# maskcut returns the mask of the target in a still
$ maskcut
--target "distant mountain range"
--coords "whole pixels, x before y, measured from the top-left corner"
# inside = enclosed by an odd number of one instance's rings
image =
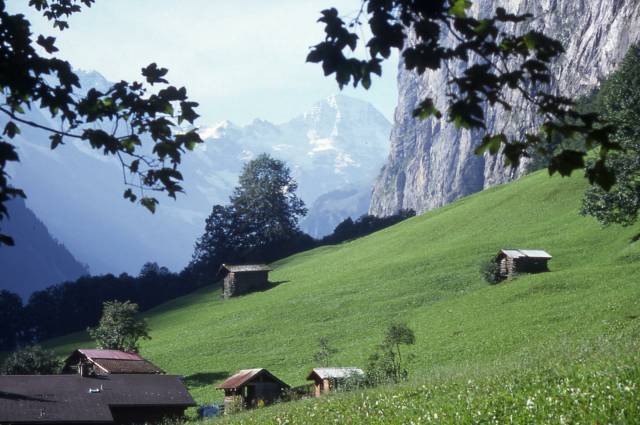
[[[21,161],[10,170],[16,185],[28,193],[27,206],[45,223],[51,234],[61,241],[78,260],[89,265],[92,273],[137,273],[146,261],[155,261],[177,271],[187,264],[192,253],[194,241],[202,234],[205,220],[214,204],[226,204],[244,163],[263,152],[286,161],[299,184],[299,194],[310,209],[308,218],[302,222],[303,229],[318,237],[330,232],[336,224],[348,216],[356,217],[366,212],[372,185],[387,157],[389,149],[388,142],[391,125],[385,117],[368,103],[337,94],[319,102],[302,114],[283,124],[257,120],[245,126],[238,126],[228,121],[199,128],[205,144],[185,156],[181,169],[185,179],[185,193],[175,201],[161,196],[158,211],[154,215],[122,199],[122,170],[117,162],[80,142],[71,140],[51,152],[46,134],[26,127],[16,139]],[[80,72],[83,89],[108,87],[109,83],[97,72]],[[37,122],[52,123],[47,114],[34,110],[28,112],[28,118]],[[345,192],[358,193],[361,200],[354,204],[341,202]]]
[[[5,289],[18,294],[26,301],[29,295],[34,291],[59,282],[74,280],[83,275],[88,274],[88,268],[77,261],[67,249],[50,235],[46,227],[26,206],[22,199],[10,201],[9,206],[10,219],[3,222],[3,232],[10,234],[16,243],[15,247],[0,246],[0,289]]]

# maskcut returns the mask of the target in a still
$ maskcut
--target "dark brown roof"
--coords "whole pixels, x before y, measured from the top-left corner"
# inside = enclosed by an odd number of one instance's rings
[[[88,360],[96,365],[105,373],[116,374],[159,374],[164,373],[164,371],[136,353],[131,353],[115,350],[83,349],[77,349],[65,361],[64,373],[73,372],[75,367],[82,359]]]
[[[107,372],[111,374],[159,374],[164,373],[161,369],[146,360],[138,361],[123,360],[101,359],[92,359],[93,363],[94,363]]]
[[[279,383],[285,388],[289,388],[289,385],[285,383],[276,377],[267,370],[262,368],[256,368],[254,369],[245,369],[230,377],[221,384],[216,387],[219,389],[237,389],[247,384],[260,376],[263,376],[272,381]]]
[[[59,423],[87,422],[94,423],[109,423],[113,421],[110,406],[158,406],[184,407],[195,406],[195,402],[177,376],[165,375],[139,375],[114,375],[90,378],[74,375],[0,376],[0,423],[22,423],[26,422]]]

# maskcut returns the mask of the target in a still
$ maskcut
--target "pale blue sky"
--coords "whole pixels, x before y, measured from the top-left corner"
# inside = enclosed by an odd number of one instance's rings
[[[342,13],[356,13],[360,0],[238,0],[234,1],[210,0],[97,0],[96,5],[69,19],[71,28],[61,33],[34,12],[28,12],[34,26],[32,31],[56,36],[59,56],[70,61],[74,67],[98,71],[111,81],[140,79],[140,68],[154,61],[170,70],[168,77],[172,83],[186,86],[192,98],[200,103],[201,125],[214,123],[227,119],[239,124],[245,124],[257,117],[280,123],[305,110],[316,101],[339,91],[334,78],[325,78],[319,65],[304,63],[308,48],[322,39],[322,25],[315,23],[322,9],[335,5]],[[397,97],[396,80],[397,58],[385,65],[382,79],[376,79],[370,91],[346,89],[342,93],[369,101],[391,120]],[[9,6],[14,10],[29,11],[14,0]]]

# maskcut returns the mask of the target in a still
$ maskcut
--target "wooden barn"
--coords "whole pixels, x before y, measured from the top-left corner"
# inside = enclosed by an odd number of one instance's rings
[[[118,374],[163,374],[164,371],[136,353],[131,353],[115,350],[89,349],[77,349],[64,361],[62,373],[67,374],[77,373],[84,376]]]
[[[364,373],[361,369],[353,367],[329,367],[325,368],[314,368],[306,379],[314,382],[314,394],[317,398],[322,394],[330,392],[332,390],[339,388],[339,386],[349,378],[356,376],[364,376]]]
[[[518,249],[502,249],[495,258],[495,261],[498,266],[498,277],[504,279],[512,277],[518,273],[537,273],[549,271],[548,262],[553,256],[542,250]]]
[[[226,299],[235,296],[249,293],[255,291],[264,290],[268,288],[268,274],[272,269],[268,266],[264,264],[256,264],[234,265],[223,264],[220,269],[218,275],[224,277],[224,282],[223,297]]]
[[[158,423],[168,419],[176,419],[184,417],[185,408],[197,405],[178,376],[154,374],[110,375],[88,377],[75,374],[58,375],[0,376],[0,424],[115,424],[122,425]]]
[[[225,411],[229,411],[231,406],[239,404],[245,408],[257,407],[261,404],[267,405],[281,398],[285,390],[291,387],[276,377],[267,370],[262,368],[242,370],[229,378],[221,384],[216,387],[224,391],[225,396],[224,399]]]

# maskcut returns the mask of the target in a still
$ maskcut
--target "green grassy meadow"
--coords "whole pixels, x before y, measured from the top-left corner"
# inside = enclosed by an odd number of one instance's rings
[[[604,422],[623,423],[640,422],[638,347],[640,332],[640,242],[630,242],[640,227],[601,227],[592,219],[577,215],[586,184],[583,178],[550,178],[546,173],[536,173],[513,183],[496,187],[363,238],[298,254],[274,264],[273,289],[225,301],[220,299],[220,288],[206,288],[146,312],[153,340],[142,342],[140,353],[170,373],[183,375],[198,403],[221,402],[222,394],[213,387],[230,374],[242,368],[265,367],[292,386],[304,384],[306,373],[315,366],[312,357],[322,335],[339,350],[332,362],[336,366],[364,366],[390,322],[405,321],[416,333],[417,344],[409,349],[416,357],[409,367],[412,376],[407,384],[279,405],[225,419],[233,423],[463,423],[539,423],[560,423],[560,415],[570,422]],[[544,248],[554,256],[548,273],[522,276],[495,286],[485,283],[479,273],[480,263],[494,256],[502,248]],[[62,355],[79,346],[91,346],[85,334],[74,334],[48,343]]]

